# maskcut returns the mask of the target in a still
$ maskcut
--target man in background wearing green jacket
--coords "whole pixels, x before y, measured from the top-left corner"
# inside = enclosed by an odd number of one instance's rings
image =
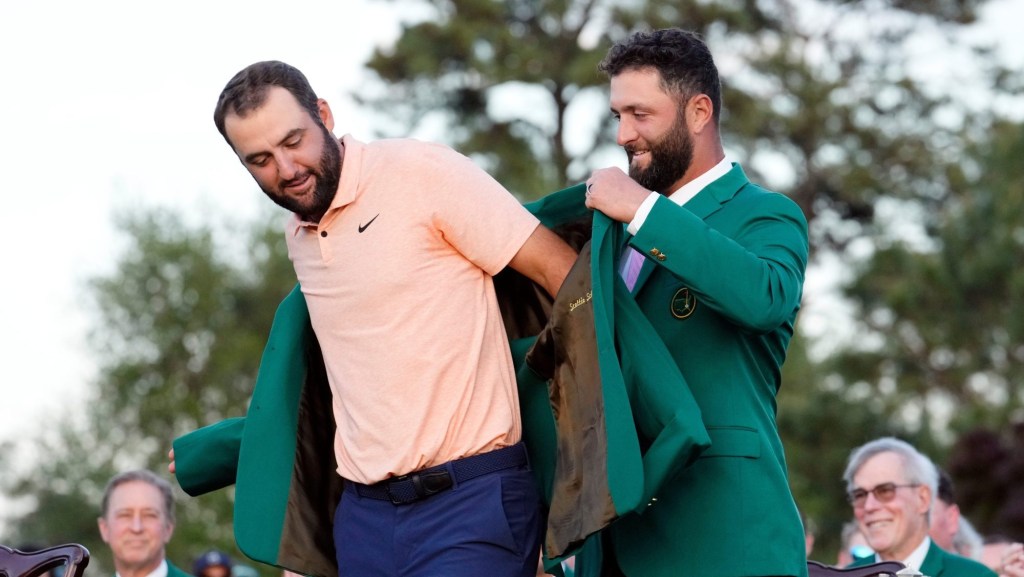
[[[173,565],[165,559],[165,547],[172,537],[175,525],[174,500],[171,486],[168,482],[147,470],[127,471],[115,476],[108,482],[103,496],[98,524],[103,541],[111,547],[117,577],[191,577]]]
[[[995,573],[981,563],[943,550],[929,536],[929,518],[938,489],[938,472],[931,460],[904,441],[889,437],[871,441],[855,449],[851,454],[844,475],[850,502],[857,522],[875,555],[855,560],[850,567],[856,567],[879,561],[897,561],[929,577],[995,577]]]

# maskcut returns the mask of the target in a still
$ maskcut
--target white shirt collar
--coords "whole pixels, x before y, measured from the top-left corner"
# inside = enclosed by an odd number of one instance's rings
[[[903,561],[904,565],[913,569],[919,572],[930,547],[931,541],[930,537],[926,536],[922,543]]]
[[[147,577],[168,577],[168,568],[167,563],[165,558]],[[115,577],[121,577],[120,573],[115,572]]]
[[[928,553],[931,543],[930,537],[926,536],[922,542],[918,546],[907,558],[901,561],[906,567],[915,571],[921,572],[921,567]],[[876,553],[875,557],[876,561],[882,561],[881,557]]]
[[[706,187],[729,172],[733,166],[727,159],[723,158],[720,162],[708,170],[670,194],[668,198],[680,206],[684,205]]]

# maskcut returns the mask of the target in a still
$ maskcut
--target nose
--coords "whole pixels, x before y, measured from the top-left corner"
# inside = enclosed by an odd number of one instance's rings
[[[278,169],[280,178],[283,180],[290,180],[298,174],[298,170],[297,165],[288,153],[281,153],[276,155],[275,159]]]
[[[620,146],[624,146],[632,142],[637,138],[637,134],[632,122],[626,115],[620,117],[617,133],[617,144]]]
[[[131,530],[135,532],[141,531],[143,526],[142,519],[140,514],[136,514],[132,516],[131,526]]]

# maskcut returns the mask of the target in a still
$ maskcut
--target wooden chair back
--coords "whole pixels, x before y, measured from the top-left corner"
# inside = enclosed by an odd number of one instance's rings
[[[65,567],[64,577],[82,577],[89,560],[89,552],[84,546],[77,544],[64,544],[36,551],[26,552],[0,545],[0,577],[42,577],[55,568]]]

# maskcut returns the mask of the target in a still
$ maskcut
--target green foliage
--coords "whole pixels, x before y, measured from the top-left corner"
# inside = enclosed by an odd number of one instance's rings
[[[1024,169],[1018,160],[1024,156],[1024,131],[1019,124],[997,124],[989,141],[972,147],[964,165],[974,164],[979,169],[936,215],[935,245],[922,248],[905,241],[881,248],[861,269],[846,291],[859,310],[857,317],[865,344],[837,357],[834,371],[847,382],[863,382],[893,415],[899,408],[932,419],[938,430],[961,433],[979,425],[997,429],[1012,421],[1024,419],[1024,403],[1019,384],[1024,381],[1024,304],[1019,297],[1024,283],[1024,229],[1019,215],[1024,214]]]
[[[89,340],[100,370],[88,403],[73,410],[79,415],[37,440],[34,454],[42,456],[28,470],[3,474],[0,481],[9,495],[28,504],[28,512],[9,521],[13,532],[2,541],[50,544],[72,541],[84,543],[93,554],[90,573],[112,573],[109,549],[100,541],[96,524],[103,487],[113,473],[143,467],[165,475],[171,439],[201,426],[245,413],[259,360],[276,306],[296,282],[276,224],[256,223],[246,231],[215,229],[210,225],[187,225],[180,215],[162,209],[120,215],[117,223],[128,241],[112,272],[89,283],[97,322]],[[168,559],[185,568],[204,549],[215,547],[234,552],[231,491],[222,491],[196,499],[179,494],[177,531],[168,548]],[[234,253],[217,244],[216,231],[232,235]]]
[[[962,163],[971,173],[934,215],[934,242],[924,245],[900,240],[881,246],[863,263],[845,292],[857,308],[858,341],[828,361],[822,382],[845,394],[859,392],[861,401],[903,433],[951,473],[962,512],[984,533],[998,532],[1024,538],[1024,494],[1017,487],[1024,470],[1024,390],[1024,306],[1020,298],[1024,283],[1024,165],[1024,125],[1000,121],[984,141],[971,145]]]
[[[355,98],[385,113],[396,126],[383,134],[406,136],[422,123],[439,119],[445,126],[445,140],[464,153],[473,156],[501,182],[527,199],[567,186],[567,175],[576,180],[585,174],[580,167],[572,167],[573,156],[567,151],[566,118],[572,99],[606,82],[595,70],[602,53],[579,42],[599,14],[600,2],[478,0],[454,3],[438,0],[426,2],[435,18],[406,26],[395,46],[376,50],[367,65],[387,85],[373,95],[364,86]],[[520,111],[499,110],[492,104],[497,93],[512,88]],[[584,158],[595,150],[592,141],[577,156]]]
[[[779,396],[778,424],[785,445],[791,484],[799,509],[813,521],[816,536],[813,559],[829,563],[835,561],[842,524],[854,517],[845,497],[845,485],[842,478],[849,453],[854,447],[881,436],[895,436],[905,439],[927,451],[931,445],[926,436],[916,434],[889,417],[884,408],[864,386],[845,386],[833,378],[828,378],[821,366],[807,358],[806,339],[798,336],[790,345],[783,371],[783,389]]]

